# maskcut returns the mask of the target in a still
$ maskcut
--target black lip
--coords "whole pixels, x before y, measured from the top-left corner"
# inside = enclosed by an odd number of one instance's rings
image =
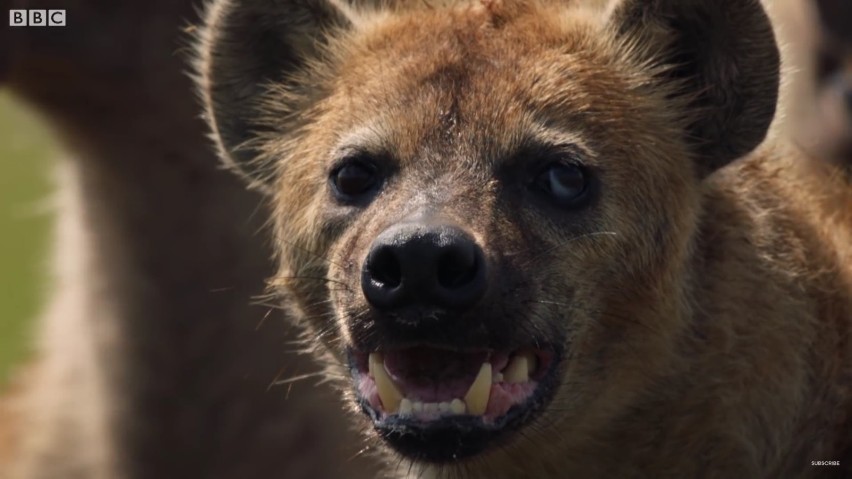
[[[552,348],[553,358],[551,364],[532,397],[523,404],[514,406],[504,415],[489,423],[484,422],[481,418],[470,416],[451,417],[425,423],[413,419],[394,416],[383,418],[356,389],[357,400],[362,412],[372,420],[373,426],[380,437],[398,453],[412,460],[436,464],[444,464],[460,461],[482,453],[490,447],[508,440],[514,432],[528,424],[541,413],[554,396],[557,386],[557,380],[562,367],[562,351]],[[360,374],[350,350],[349,358],[352,375],[356,381]]]

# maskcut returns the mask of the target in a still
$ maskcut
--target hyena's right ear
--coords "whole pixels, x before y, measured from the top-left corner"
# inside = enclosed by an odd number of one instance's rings
[[[297,116],[311,95],[305,84],[305,70],[323,61],[331,36],[352,28],[351,11],[332,0],[214,0],[207,9],[205,24],[199,35],[195,79],[199,86],[207,120],[221,156],[228,166],[250,180],[255,187],[265,189],[272,169],[259,160],[258,137],[271,129],[263,121],[262,101],[271,85],[292,92],[293,105],[278,105],[279,113]]]

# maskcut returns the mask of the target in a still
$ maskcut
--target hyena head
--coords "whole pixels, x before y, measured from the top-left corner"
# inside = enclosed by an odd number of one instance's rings
[[[523,451],[539,461],[608,427],[676,358],[677,338],[689,327],[682,282],[700,207],[700,185],[713,171],[754,149],[764,138],[776,108],[779,60],[771,27],[758,0],[623,0],[603,9],[574,0],[486,0],[454,4],[422,2],[367,7],[336,4],[331,0],[226,0],[213,3],[202,38],[199,78],[215,140],[228,164],[272,195],[280,271],[272,285],[348,382],[349,397],[387,446],[415,462],[478,464]]]

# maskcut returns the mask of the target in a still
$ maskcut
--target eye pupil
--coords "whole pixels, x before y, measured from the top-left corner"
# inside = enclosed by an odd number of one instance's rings
[[[359,161],[346,164],[336,170],[332,176],[332,181],[337,192],[348,199],[363,195],[373,190],[378,181],[378,173],[374,166]]]
[[[553,201],[560,205],[567,206],[581,198],[586,190],[587,181],[586,176],[581,168],[576,165],[556,163],[548,166],[540,173],[536,181],[537,187]]]

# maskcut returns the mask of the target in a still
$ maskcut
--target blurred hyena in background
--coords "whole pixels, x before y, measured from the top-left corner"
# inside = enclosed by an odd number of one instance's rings
[[[358,477],[360,461],[350,459],[362,447],[340,413],[340,405],[318,381],[316,364],[298,353],[297,337],[277,308],[259,305],[272,269],[262,200],[229,172],[224,171],[211,148],[187,72],[186,49],[201,2],[189,0],[62,0],[0,0],[0,84],[44,116],[68,154],[58,166],[52,269],[55,277],[51,300],[37,328],[39,337],[34,360],[20,374],[23,392],[0,403],[0,476],[53,479],[98,478],[303,478]],[[46,9],[60,6],[68,11],[66,27],[7,27],[9,9]],[[290,383],[288,379],[308,376],[307,380]]]
[[[773,15],[787,54],[789,86],[784,130],[813,158],[828,161],[852,169],[852,0],[764,0]]]

